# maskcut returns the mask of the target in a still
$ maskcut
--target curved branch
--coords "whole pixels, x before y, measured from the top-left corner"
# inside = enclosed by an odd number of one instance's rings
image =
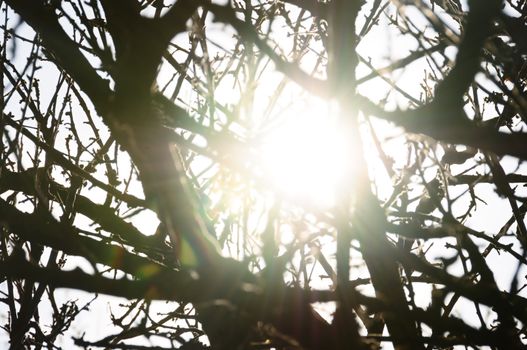
[[[69,75],[90,98],[95,107],[99,113],[104,114],[107,110],[108,104],[108,100],[111,94],[108,82],[100,77],[84,55],[80,52],[78,44],[71,40],[59,23],[51,5],[47,5],[41,0],[7,0],[6,3],[21,16],[22,19],[27,22],[40,37],[45,46],[55,57],[59,66]]]

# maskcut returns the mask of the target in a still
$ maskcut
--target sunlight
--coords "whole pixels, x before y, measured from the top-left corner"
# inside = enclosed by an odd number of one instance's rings
[[[321,208],[327,208],[334,205],[337,184],[342,171],[343,157],[345,153],[343,139],[339,133],[336,116],[332,115],[330,106],[326,103],[315,100],[315,102],[305,105],[298,111],[288,113],[282,121],[267,134],[262,149],[265,172],[269,175],[272,182],[278,189],[287,195],[296,199]]]

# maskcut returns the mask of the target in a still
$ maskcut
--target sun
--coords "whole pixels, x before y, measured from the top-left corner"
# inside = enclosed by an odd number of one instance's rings
[[[338,126],[339,122],[330,104],[324,101],[315,100],[302,107],[288,113],[267,133],[261,148],[265,172],[274,186],[287,197],[321,208],[329,208],[335,204],[335,196],[342,172],[345,153],[345,142]]]

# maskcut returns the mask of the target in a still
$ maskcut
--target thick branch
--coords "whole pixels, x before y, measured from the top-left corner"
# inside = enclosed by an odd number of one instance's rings
[[[41,0],[6,0],[7,4],[12,8],[39,34],[44,45],[55,57],[59,66],[64,69],[90,98],[98,112],[102,114],[107,110],[108,99],[111,93],[107,82],[99,76],[83,54],[79,51],[79,45],[70,39],[59,23],[52,7],[48,6]]]
[[[496,131],[493,127],[479,127],[470,122],[461,108],[453,108],[446,105],[431,104],[414,110],[404,111],[399,110],[393,111],[387,111],[376,105],[366,98],[358,94],[357,100],[362,110],[367,114],[391,121],[404,128],[409,132],[425,134],[439,141],[455,144],[461,144],[491,151],[499,155],[510,155],[525,160],[527,159],[527,134],[521,133],[507,134]]]
[[[30,214],[21,212],[0,198],[0,220],[6,224],[10,231],[14,233],[23,240],[44,245],[64,252],[67,254],[83,257],[93,263],[100,263],[133,275],[140,275],[145,271],[158,271],[163,268],[162,265],[153,262],[145,258],[130,253],[123,248],[115,245],[110,245],[82,236],[72,227],[59,223],[48,217],[42,217],[36,214]]]
[[[156,249],[169,253],[169,247],[161,243],[158,238],[153,236],[146,236],[133,225],[123,220],[122,218],[115,214],[115,210],[107,206],[95,203],[84,196],[77,194],[73,203],[75,212],[82,214],[89,218],[103,229],[118,236],[120,241],[139,249],[143,248]],[[19,191],[32,196],[37,195],[35,188],[35,176],[45,176],[45,168],[32,168],[22,172],[14,172],[4,169],[0,178],[0,193],[7,190]],[[69,190],[56,182],[49,180],[49,190],[53,200],[64,203],[69,194]]]
[[[458,48],[455,65],[446,78],[438,85],[436,95],[436,102],[440,104],[444,103],[456,105],[461,108],[463,95],[468,89],[480,67],[480,61],[481,51],[485,41],[492,31],[493,20],[501,11],[501,0],[491,0],[485,1],[473,0],[469,2],[470,10],[467,19],[467,23],[465,27],[464,37]]]

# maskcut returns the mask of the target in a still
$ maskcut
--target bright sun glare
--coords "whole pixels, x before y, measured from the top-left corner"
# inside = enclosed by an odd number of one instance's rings
[[[262,149],[263,153],[264,167],[272,183],[283,193],[287,196],[318,207],[327,208],[334,204],[339,177],[342,172],[343,153],[343,141],[338,129],[338,121],[327,103],[315,101],[297,111],[288,113],[281,122],[268,133]]]

